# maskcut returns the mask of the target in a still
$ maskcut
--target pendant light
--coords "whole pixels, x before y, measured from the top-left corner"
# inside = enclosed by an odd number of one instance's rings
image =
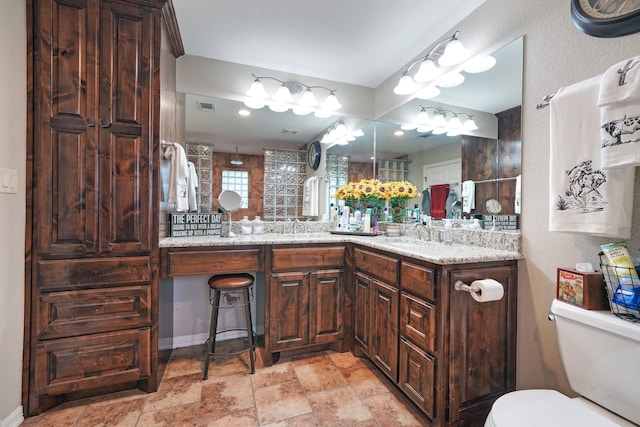
[[[231,164],[235,166],[239,166],[243,165],[243,161],[241,161],[238,157],[238,146],[236,146],[236,157],[230,161]]]

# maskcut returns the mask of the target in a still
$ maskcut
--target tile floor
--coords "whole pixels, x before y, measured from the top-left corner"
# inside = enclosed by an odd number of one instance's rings
[[[270,368],[263,368],[258,355],[255,375],[248,375],[248,354],[222,359],[212,359],[207,380],[202,382],[202,346],[173,350],[157,393],[148,394],[135,390],[65,403],[39,416],[26,419],[22,426],[55,427],[67,426],[82,427],[113,426],[221,426],[228,427],[261,426],[277,427],[286,426],[357,426],[361,427],[386,426],[426,426],[426,421],[389,386],[367,360],[357,358],[350,353],[325,352],[302,358],[281,360]]]

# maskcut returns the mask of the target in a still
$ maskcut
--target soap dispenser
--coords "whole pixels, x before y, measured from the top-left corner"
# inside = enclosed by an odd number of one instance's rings
[[[242,235],[252,234],[252,224],[250,220],[249,221],[248,216],[243,216],[242,220],[240,222],[240,231]]]
[[[263,234],[264,232],[264,221],[262,221],[260,216],[255,216],[254,220],[253,221],[253,233],[256,234]]]
[[[451,245],[453,242],[453,235],[452,224],[450,219],[445,219],[444,228],[443,243],[446,245]]]

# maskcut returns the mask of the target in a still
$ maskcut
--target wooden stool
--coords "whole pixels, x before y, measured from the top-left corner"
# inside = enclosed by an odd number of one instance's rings
[[[203,380],[208,379],[208,370],[210,357],[235,355],[248,352],[250,357],[250,374],[255,373],[255,343],[256,339],[253,330],[252,325],[249,288],[254,283],[254,279],[252,275],[247,273],[241,273],[237,274],[229,274],[215,275],[210,278],[208,282],[210,289],[210,301],[212,305],[212,311],[210,327],[208,339],[205,343],[205,356],[203,372]],[[239,351],[222,354],[215,354],[216,334],[231,331],[243,331],[247,330],[248,346]],[[217,331],[218,315],[220,308],[236,308],[244,305],[246,328],[233,328]],[[220,306],[222,292],[225,292],[225,298],[226,306]],[[241,294],[233,297],[232,293]]]

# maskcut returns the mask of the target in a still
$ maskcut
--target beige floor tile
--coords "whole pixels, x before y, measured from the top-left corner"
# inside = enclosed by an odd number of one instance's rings
[[[306,364],[296,364],[295,371],[302,386],[308,392],[332,389],[343,387],[348,385],[340,370],[336,367],[328,356],[321,360],[317,360],[312,363]]]
[[[264,424],[282,420],[311,412],[311,407],[304,394],[302,387],[298,381],[294,381],[263,388],[254,391],[254,394],[259,424]]]
[[[86,409],[86,405],[80,405],[82,406],[64,407],[58,407],[50,410],[41,415],[25,419],[21,426],[24,427],[50,427],[71,426],[79,419],[81,415]]]
[[[320,427],[321,425],[313,414],[306,414],[290,418],[273,423],[265,424],[262,426],[267,427]]]
[[[223,415],[201,415],[199,427],[251,427],[258,426],[256,411],[253,406],[250,408],[244,409],[227,413]]]
[[[102,402],[88,406],[80,418],[74,425],[74,427],[105,427],[109,426],[128,427],[135,427],[147,399],[146,397],[140,397],[136,399],[118,400],[111,402]]]
[[[255,407],[253,391],[249,374],[236,374],[206,381],[202,388],[202,393],[200,411],[202,416],[219,415],[231,412]]]
[[[392,392],[371,397],[363,400],[378,421],[383,426],[414,427],[421,427],[425,425],[424,420],[419,420],[404,402],[400,401]]]
[[[201,348],[201,351],[183,351],[177,354],[172,354],[165,370],[163,378],[170,378],[198,373],[202,374],[204,352]]]
[[[149,395],[148,401],[144,408],[144,412],[149,412],[171,407],[176,406],[184,405],[189,403],[200,402],[202,385],[201,373],[183,376],[163,379],[159,388],[158,392]]]
[[[195,402],[189,404],[162,409],[150,412],[146,412],[141,415],[137,425],[139,427],[165,427],[169,426],[174,427],[193,427],[198,426],[199,412],[199,402]]]
[[[364,360],[355,356],[349,352],[345,352],[343,353],[333,353],[329,355],[334,364],[342,371],[359,368],[368,368],[369,366]]]
[[[353,369],[346,371],[344,371],[343,374],[349,384],[356,392],[360,398],[365,399],[380,394],[389,393],[389,388],[371,368],[362,367],[364,368]]]
[[[256,370],[255,374],[251,376],[251,380],[254,390],[269,386],[280,384],[297,380],[296,372],[292,363],[287,362],[283,363],[278,363],[270,367],[263,368]]]
[[[356,394],[351,387],[346,386],[341,388],[308,393],[307,398],[320,425],[327,426],[351,426],[359,422],[373,419],[372,414]]]

